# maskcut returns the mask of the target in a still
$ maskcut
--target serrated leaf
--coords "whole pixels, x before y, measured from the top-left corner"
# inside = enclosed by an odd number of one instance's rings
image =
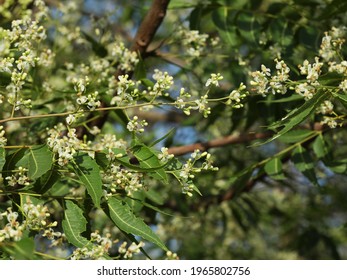
[[[86,226],[87,222],[83,215],[83,211],[74,203],[71,201],[66,201],[66,207],[65,211],[64,220],[62,221],[62,225],[64,233],[68,241],[75,246],[79,248],[84,247],[88,245],[89,241],[80,234],[86,231]]]
[[[316,176],[314,168],[314,162],[311,156],[307,150],[303,147],[300,144],[293,152],[292,159],[297,169],[302,172],[305,177],[310,180],[311,183],[316,186],[319,186]]]
[[[319,91],[309,100],[305,102],[302,106],[292,111],[285,117],[280,121],[275,123],[268,128],[272,129],[276,129],[282,127],[284,127],[272,137],[266,141],[255,145],[262,145],[270,142],[274,140],[288,132],[293,128],[305,120],[308,116],[312,114],[315,110],[326,98],[327,93],[323,91]]]
[[[6,158],[5,160],[6,156],[6,152],[4,148],[2,147],[0,147],[0,171],[2,171],[4,164],[5,166]]]
[[[101,198],[103,194],[102,189],[102,182],[100,174],[100,169],[98,165],[95,160],[91,158],[88,154],[83,153],[76,156],[74,162],[73,167],[76,173],[80,180],[85,186],[89,195],[92,199],[96,207],[100,207]]]
[[[167,183],[168,181],[167,175],[164,170],[162,165],[158,159],[157,155],[148,147],[144,145],[137,145],[131,149],[135,157],[138,159],[140,167],[154,169],[154,171],[149,173],[149,175],[156,179],[162,180],[163,181]]]
[[[292,130],[283,135],[278,138],[278,140],[284,143],[295,143],[299,142],[316,134],[316,132],[315,131],[307,130]]]
[[[29,178],[34,180],[34,179],[38,178],[44,174],[51,169],[53,161],[53,157],[52,152],[48,149],[47,145],[42,145],[38,146],[35,146],[30,148],[29,150],[28,171]]]
[[[135,216],[131,211],[129,206],[125,203],[123,204],[121,200],[112,197],[108,199],[108,207],[111,218],[117,227],[121,230],[127,233],[139,236],[157,245],[162,249],[166,251],[168,250],[164,244],[148,225],[145,224],[143,220]]]
[[[264,167],[265,172],[272,178],[276,180],[285,179],[285,177],[283,173],[282,163],[280,159],[276,157],[267,162]]]

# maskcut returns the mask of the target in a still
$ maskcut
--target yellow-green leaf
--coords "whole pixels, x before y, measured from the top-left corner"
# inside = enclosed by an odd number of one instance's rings
[[[135,216],[128,205],[120,200],[113,197],[108,199],[108,205],[109,211],[111,218],[117,227],[121,230],[127,233],[139,236],[155,244],[165,251],[169,250],[160,239],[147,224],[145,224],[143,220]]]

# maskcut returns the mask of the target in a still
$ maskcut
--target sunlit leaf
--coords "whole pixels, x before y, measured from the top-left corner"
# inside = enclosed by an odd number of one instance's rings
[[[285,179],[286,178],[283,173],[282,164],[281,159],[276,157],[267,162],[264,167],[265,172],[272,178],[276,180],[283,179]]]
[[[29,152],[28,173],[30,179],[35,179],[41,176],[47,172],[49,169],[50,171],[53,161],[53,157],[52,153],[47,146],[48,145],[41,145],[39,146],[35,146],[30,148],[28,152]]]
[[[285,117],[280,121],[274,124],[269,127],[271,129],[276,129],[282,127],[284,127],[272,137],[268,140],[259,144],[264,144],[272,141],[283,135],[302,122],[315,111],[315,110],[326,98],[328,94],[324,91],[319,91],[309,100],[305,102],[302,106],[292,111]]]
[[[101,198],[103,194],[102,189],[102,182],[100,173],[100,169],[98,165],[95,160],[91,158],[88,154],[83,153],[76,156],[74,162],[73,167],[77,175],[86,188],[88,193],[92,199],[96,207],[100,207]]]
[[[110,215],[114,223],[118,227],[123,231],[127,233],[139,236],[157,245],[162,249],[166,251],[168,250],[164,244],[148,225],[145,224],[143,220],[137,217],[131,212],[130,208],[127,204],[116,198],[111,197],[108,201],[108,206]]]
[[[283,135],[278,138],[278,140],[284,143],[297,143],[311,137],[311,136],[316,135],[316,133],[315,131],[307,130],[292,130]]]
[[[322,134],[319,134],[316,138],[313,143],[313,150],[315,153],[317,157],[321,159],[326,157],[329,153],[329,149],[324,139]]]
[[[62,222],[62,226],[67,239],[70,243],[77,247],[81,248],[87,246],[89,242],[85,237],[81,236],[82,233],[86,231],[86,226],[87,222],[84,216],[83,217],[83,212],[76,204],[71,201],[66,201],[66,206],[64,218]]]
[[[154,172],[151,172],[150,175],[154,178],[167,182],[167,176],[164,169],[162,168],[163,166],[158,159],[158,158],[155,152],[154,152],[148,147],[144,145],[136,145],[132,150],[135,157],[138,159],[140,167],[149,168],[155,168]]]

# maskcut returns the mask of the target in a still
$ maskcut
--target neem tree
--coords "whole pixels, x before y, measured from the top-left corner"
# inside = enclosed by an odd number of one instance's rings
[[[140,1],[5,1],[0,8],[0,132],[0,257],[5,259],[128,259],[133,257],[202,259],[207,258],[346,258],[344,226],[346,215],[346,150],[347,63],[345,59],[346,17],[347,3],[338,0],[269,1],[172,1],[166,0]]]

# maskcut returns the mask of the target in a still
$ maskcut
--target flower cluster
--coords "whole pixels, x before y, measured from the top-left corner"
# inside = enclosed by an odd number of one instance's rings
[[[135,172],[131,172],[130,170],[125,169],[118,165],[112,163],[105,173],[104,173],[102,177],[104,185],[107,189],[111,191],[111,193],[106,195],[111,195],[117,192],[117,190],[125,190],[125,191],[129,197],[135,192],[142,188],[143,188],[142,179],[143,176],[142,173]]]
[[[139,59],[137,53],[133,51],[131,51],[125,47],[124,43],[120,42],[114,42],[108,46],[109,52],[111,56],[117,64],[119,69],[125,71],[130,72],[128,71],[133,71],[136,65],[139,61]]]
[[[315,57],[313,63],[310,63],[309,60],[304,60],[302,65],[298,65],[300,74],[305,76],[305,80],[294,82],[289,79],[289,69],[283,61],[275,60],[277,72],[275,76],[271,76],[270,69],[261,64],[261,71],[257,71],[250,73],[252,79],[250,83],[254,88],[252,88],[264,96],[271,91],[274,93],[281,93],[283,94],[287,92],[287,88],[294,89],[296,93],[304,97],[305,100],[309,100],[316,94],[319,89],[324,89],[324,85],[321,83],[320,79],[326,69],[331,73],[335,72],[342,76],[341,82],[336,87],[333,91],[340,91],[347,92],[347,61],[342,58],[340,51],[345,40],[346,32],[347,28],[338,28],[334,27],[329,31],[325,33],[319,51],[320,57]],[[334,111],[334,105],[332,100],[326,100],[317,108],[316,113],[324,115],[321,124],[327,124],[330,128],[335,128],[341,118]]]
[[[187,53],[187,55],[193,58],[197,58],[201,56],[205,50],[208,44],[209,35],[207,34],[200,34],[198,30],[190,30],[181,26],[176,33],[175,36],[181,43]],[[211,38],[209,42],[211,46],[215,46],[219,44],[219,39],[217,38]]]
[[[264,65],[261,65],[261,71],[250,72],[250,76],[253,78],[250,82],[251,86],[253,86],[253,90],[263,95],[264,96],[268,93],[277,94],[275,93],[285,94],[287,91],[287,86],[286,84],[289,80],[289,74],[290,70],[288,66],[281,60],[275,59],[276,66],[276,75],[271,76],[271,70]]]
[[[109,79],[108,92],[108,94],[115,94],[110,103],[112,105],[125,105],[134,104],[135,102],[135,98],[139,95],[139,91],[138,87],[140,83],[129,79],[129,75],[125,74],[127,75],[119,75],[118,78],[118,82],[114,76],[113,76]]]
[[[0,214],[0,220],[6,217],[8,222],[3,229],[0,230],[0,243],[6,240],[10,240],[17,241],[21,240],[24,231],[29,230],[41,233],[45,237],[53,241],[56,238],[60,239],[63,235],[61,232],[55,231],[52,228],[57,226],[57,222],[50,222],[47,220],[50,216],[47,206],[38,205],[34,205],[28,197],[25,203],[23,205],[22,211],[24,216],[24,220],[21,223],[17,220],[19,216],[17,212],[13,212],[11,208],[8,208],[5,212]]]
[[[138,117],[136,116],[134,116],[132,120],[129,121],[127,125],[127,129],[131,132],[143,133],[144,131],[144,127],[148,125],[148,123],[144,120],[139,121]]]
[[[339,50],[341,49],[342,45],[345,41],[344,37],[346,33],[347,28],[343,28],[331,27],[333,28],[329,31],[324,33],[325,34],[323,38],[322,37],[322,41],[319,52],[320,56],[326,61],[330,61],[335,58],[338,54]]]
[[[192,95],[189,93],[183,88],[181,88],[179,96],[176,99],[175,103],[175,107],[182,110],[186,115],[190,115],[191,111],[192,110],[196,110],[203,114],[203,115],[206,119],[211,112],[211,109],[209,105],[208,93],[212,85],[218,87],[220,86],[219,81],[223,79],[223,76],[219,73],[212,73],[204,85],[209,88],[208,89],[206,93],[202,95],[201,95],[199,99],[191,100]]]
[[[27,175],[27,169],[21,166],[19,166],[18,169],[13,171],[15,173],[10,176],[8,176],[4,179],[8,181],[8,185],[13,187],[18,186],[28,186],[30,183],[29,177]]]
[[[217,73],[212,73],[209,79],[206,81],[205,86],[208,87],[212,85],[217,86],[215,87],[219,87],[219,81],[223,79],[223,76],[219,73],[215,74]]]
[[[0,147],[4,147],[7,143],[7,140],[5,136],[4,137],[5,133],[5,130],[3,128],[5,127],[1,126],[0,127]]]
[[[145,245],[144,242],[140,241],[137,245],[135,242],[132,242],[130,246],[127,249],[127,242],[123,242],[119,248],[118,251],[122,256],[125,259],[130,259],[132,258],[134,254],[138,254],[139,253],[141,248]]]
[[[158,154],[158,158],[162,163],[166,163],[175,156],[173,154],[169,154],[168,152],[168,148],[164,147],[161,148],[161,152],[162,153]]]
[[[234,109],[235,108],[239,108],[243,107],[243,104],[241,102],[249,93],[250,92],[246,91],[246,86],[242,83],[241,83],[238,89],[235,89],[230,93],[227,101],[226,104],[229,105],[233,104]]]
[[[26,219],[24,223],[26,228],[34,231],[41,232],[43,236],[47,237],[48,239],[52,240],[56,238],[60,238],[62,236],[62,232],[54,231],[53,228],[57,226],[57,221],[52,222],[46,221],[50,216],[47,206],[39,205],[34,205],[29,198],[23,206],[23,213]]]
[[[47,143],[54,153],[57,153],[58,157],[58,164],[62,166],[68,164],[75,154],[79,149],[83,148],[83,143],[77,138],[76,133],[76,129],[72,128],[68,129],[61,123],[53,128],[48,130],[48,134]]]
[[[167,251],[166,254],[166,260],[179,260],[179,258],[177,254],[178,253],[174,253],[171,251]]]
[[[157,96],[168,95],[164,92],[167,90],[169,90],[174,83],[173,81],[173,77],[168,74],[168,72],[163,72],[157,69],[155,69],[154,72],[153,76],[152,76],[156,83],[154,84],[153,88],[148,88],[148,91],[149,95],[156,97]]]
[[[30,69],[39,65],[48,66],[51,61],[48,57],[53,55],[51,50],[47,49],[39,54],[38,53],[38,46],[40,42],[46,38],[46,32],[43,26],[39,25],[38,21],[43,17],[43,13],[45,13],[46,9],[42,1],[35,1],[34,3],[38,11],[32,19],[28,14],[21,19],[13,20],[11,24],[11,29],[0,29],[1,47],[0,72],[6,72],[10,74],[11,78],[10,82],[6,87],[5,93],[7,102],[13,107],[13,111],[17,111],[22,107],[31,108],[31,99],[27,96],[23,94],[23,89],[26,82],[30,80]],[[0,103],[3,103],[4,96],[0,95]]]
[[[19,241],[22,237],[24,229],[25,231],[25,226],[19,222],[17,221],[18,217],[18,213],[16,212],[12,212],[12,208],[8,208],[5,212],[0,214],[0,220],[2,220],[5,216],[8,222],[3,229],[0,229],[0,244],[6,240],[8,240]]]
[[[206,151],[201,153],[198,149],[192,153],[190,158],[187,161],[182,167],[179,173],[179,179],[182,185],[182,193],[183,193],[191,197],[196,186],[192,183],[192,179],[194,179],[196,173],[199,173],[204,170],[205,171],[209,170],[212,171],[217,171],[218,169],[219,168],[213,166],[212,163],[211,156],[212,155],[207,152]],[[196,165],[198,161],[202,161],[202,164],[200,166],[196,167]]]
[[[95,260],[100,259],[105,259],[105,255],[107,255],[109,250],[114,242],[114,241],[111,240],[111,235],[107,233],[104,237],[100,235],[98,231],[95,232],[91,233],[91,236],[90,243],[84,247],[75,249],[71,257],[72,260],[86,260],[91,259]]]
[[[115,157],[119,157],[123,156],[123,154],[115,153],[115,149],[126,149],[127,145],[125,141],[121,139],[117,139],[116,135],[112,134],[106,134],[102,136],[102,137],[98,142],[94,144],[93,148],[97,151],[105,151],[106,153],[106,157],[111,161],[115,159]]]
[[[96,92],[86,95],[88,96],[83,95],[80,93],[78,93],[78,97],[79,96],[76,101],[77,103],[77,104],[86,106],[90,111],[92,111],[96,109],[98,107],[100,107],[101,103],[98,99],[99,92],[98,91],[94,91]]]

